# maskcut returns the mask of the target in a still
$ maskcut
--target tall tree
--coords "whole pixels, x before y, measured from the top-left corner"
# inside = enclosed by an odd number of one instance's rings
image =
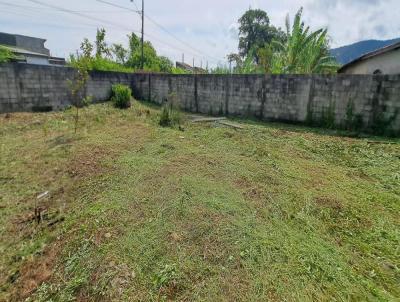
[[[283,42],[285,39],[285,34],[281,29],[277,28],[270,24],[269,18],[266,12],[262,10],[258,9],[249,9],[239,20],[239,53],[243,58],[250,55],[253,56],[256,61],[258,61],[257,52],[258,49],[266,44],[270,44],[274,40]]]

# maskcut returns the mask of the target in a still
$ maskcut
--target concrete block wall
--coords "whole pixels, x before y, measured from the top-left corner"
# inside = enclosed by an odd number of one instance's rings
[[[111,97],[111,91],[112,85],[117,84],[123,84],[131,87],[133,86],[134,78],[133,74],[114,72],[107,72],[91,71],[89,79],[87,85],[86,91],[86,95],[92,97],[92,101],[96,103],[101,102],[108,101]]]
[[[400,75],[272,75],[179,75],[157,74],[134,74],[111,72],[91,72],[86,89],[86,95],[93,97],[93,102],[100,102],[110,100],[112,84],[121,83],[131,87],[136,98],[161,104],[172,98],[179,102],[181,109],[192,112],[214,115],[227,115],[259,118],[265,120],[303,123],[309,120],[310,116],[315,120],[323,119],[328,113],[332,115],[336,126],[344,125],[348,119],[349,103],[353,108],[353,115],[362,119],[363,128],[367,130],[392,120],[390,127],[400,134]],[[68,81],[76,77],[76,72],[73,68],[22,64],[2,64],[0,68],[0,113],[19,111],[29,111],[46,107],[57,110],[72,104]]]
[[[66,79],[74,77],[75,71],[69,68],[64,68],[43,66],[22,64],[7,64],[0,66],[0,112],[31,111],[37,109],[49,107],[49,109],[56,110],[60,109],[70,104],[69,99],[70,99],[68,85]]]
[[[133,84],[133,89],[137,98],[146,100],[161,104],[173,95],[179,102],[182,109],[187,111],[213,115],[224,115],[256,117],[265,120],[298,123],[308,122],[309,117],[319,121],[331,113],[336,126],[342,126],[348,122],[348,110],[350,103],[353,108],[353,116],[360,116],[363,122],[363,129],[373,128],[379,118],[382,122],[394,119],[390,126],[400,134],[400,75],[264,75],[178,75],[156,74],[136,74]]]
[[[0,66],[0,113],[23,111],[58,110],[62,109],[72,104],[71,90],[67,81],[73,80],[76,76],[76,70],[66,67],[33,65],[27,64],[4,64]],[[90,74],[86,89],[86,95],[91,96],[93,102],[102,102],[110,99],[112,85],[118,83],[125,84],[132,87],[135,78],[133,74],[110,72],[102,72],[92,71]]]

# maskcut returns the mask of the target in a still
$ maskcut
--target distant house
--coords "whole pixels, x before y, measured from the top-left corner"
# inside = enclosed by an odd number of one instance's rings
[[[391,45],[382,48],[372,52],[366,54],[343,66],[338,72],[346,74],[400,74],[400,41]]]
[[[49,50],[44,46],[46,40],[44,39],[14,34],[0,33],[0,45],[10,50],[15,56],[14,61],[25,63],[41,65],[65,65],[66,63],[65,59],[63,58],[52,57]]]
[[[194,73],[203,74],[207,73],[207,70],[204,69],[199,67],[193,67],[188,64],[181,62],[176,62],[176,67],[184,70],[190,73]]]

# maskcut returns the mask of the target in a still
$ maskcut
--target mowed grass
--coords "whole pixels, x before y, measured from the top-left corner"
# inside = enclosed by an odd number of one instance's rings
[[[184,124],[185,132],[157,125],[159,109],[146,104],[135,103],[132,109],[120,111],[107,104],[91,106],[82,110],[78,133],[74,135],[72,111],[41,114],[15,114],[0,116],[1,159],[0,166],[0,199],[1,235],[0,300],[13,301],[197,301],[394,301],[400,299],[400,141],[381,138],[352,138],[336,136],[333,132],[283,125],[241,121],[246,129],[238,130],[213,124]],[[39,224],[32,220],[35,207],[43,211],[43,220]],[[47,190],[49,194],[40,199],[36,197]]]

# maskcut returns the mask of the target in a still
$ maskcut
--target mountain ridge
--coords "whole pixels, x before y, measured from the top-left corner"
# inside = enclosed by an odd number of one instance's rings
[[[395,39],[385,40],[367,40],[361,41],[348,45],[333,49],[330,52],[332,56],[336,58],[339,63],[344,65],[360,57],[365,54],[390,45],[395,43],[400,42],[400,37]]]

